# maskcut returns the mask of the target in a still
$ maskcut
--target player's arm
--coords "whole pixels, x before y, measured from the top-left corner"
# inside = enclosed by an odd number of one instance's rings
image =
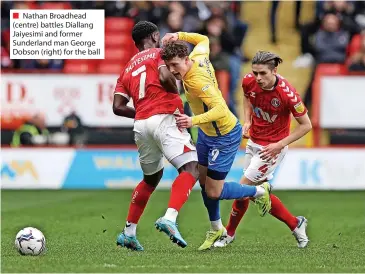
[[[295,129],[290,135],[280,141],[283,147],[284,147],[292,143],[301,138],[305,135],[312,129],[312,125],[309,117],[307,113],[303,115],[295,118],[299,125]]]
[[[252,106],[249,99],[245,95],[243,99],[244,116],[244,122],[247,123],[251,123],[252,115],[253,111]]]
[[[176,79],[173,75],[167,68],[164,62],[160,57],[158,63],[159,76],[159,80],[163,88],[168,92],[174,93],[178,94],[178,89],[176,83]]]
[[[253,110],[248,96],[244,90],[243,106],[244,114],[244,118],[243,133],[243,137],[245,138],[249,138],[249,136],[248,134],[251,127],[252,121],[252,114]]]
[[[289,93],[286,94],[294,94],[294,97],[287,97],[287,104],[291,112],[297,121],[299,125],[298,126],[291,134],[279,142],[284,146],[282,147],[284,147],[294,142],[299,139],[305,135],[312,129],[312,125],[307,112],[307,109],[301,99],[299,94],[298,94],[294,88],[291,88]]]
[[[127,104],[129,101],[129,95],[126,91],[125,87],[123,85],[122,80],[122,76],[120,76],[117,81],[116,87],[114,92],[113,107],[113,112],[115,115],[130,118],[135,118],[135,109],[127,106]]]
[[[188,89],[193,93],[207,106],[209,110],[203,114],[197,115],[192,117],[192,125],[198,125],[211,122],[216,121],[222,118],[226,115],[226,107],[225,103],[219,95],[220,93],[214,85],[205,83],[201,81],[190,81],[194,83],[194,87]]]
[[[209,44],[209,39],[207,36],[196,33],[182,32],[178,32],[178,39],[192,44],[195,45],[195,46],[191,54],[191,56],[197,55],[204,54],[209,56],[210,51]]]
[[[129,99],[120,94],[116,93],[114,94],[113,107],[113,112],[115,115],[134,119],[136,114],[135,109],[128,106],[127,105],[128,101],[129,103]]]
[[[182,32],[179,32],[175,33],[167,33],[162,39],[162,43],[165,44],[171,41],[181,40],[192,44],[195,46],[194,49],[191,54],[192,55],[204,54],[209,55],[210,50],[209,47],[209,39],[207,36],[196,33]]]

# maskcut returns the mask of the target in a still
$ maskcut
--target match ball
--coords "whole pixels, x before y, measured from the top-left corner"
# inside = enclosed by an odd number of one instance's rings
[[[18,251],[21,255],[29,255],[36,256],[41,254],[45,251],[46,247],[46,241],[44,236],[42,232],[36,228],[30,227],[26,227],[19,231],[16,236],[15,241],[15,246]]]

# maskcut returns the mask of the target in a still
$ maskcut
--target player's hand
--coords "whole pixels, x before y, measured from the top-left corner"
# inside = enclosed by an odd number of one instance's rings
[[[261,159],[266,161],[269,162],[275,158],[282,150],[284,147],[281,142],[276,142],[278,143],[273,143],[266,146],[264,148],[259,154]]]
[[[188,128],[192,127],[192,118],[184,114],[176,114],[175,117],[177,126],[180,128]]]
[[[249,139],[249,130],[251,126],[251,122],[246,122],[248,123],[244,123],[242,131],[242,137],[246,139]]]
[[[162,39],[162,41],[161,39],[162,45],[168,44],[166,43],[176,41],[178,40],[178,34],[176,33],[167,33]]]

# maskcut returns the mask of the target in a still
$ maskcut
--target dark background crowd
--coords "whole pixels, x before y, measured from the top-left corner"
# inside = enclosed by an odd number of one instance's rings
[[[162,36],[166,33],[179,31],[196,32],[209,36],[211,44],[210,58],[215,69],[221,73],[217,77],[226,100],[232,112],[237,115],[237,104],[234,99],[238,83],[241,79],[242,65],[251,59],[243,50],[249,26],[242,17],[241,10],[245,8],[245,2],[201,1],[156,1],[150,2],[132,1],[1,1],[1,70],[19,70],[23,71],[48,70],[69,73],[107,73],[118,74],[123,66],[135,52],[133,45],[125,51],[121,50],[122,45],[130,43],[130,37],[118,39],[112,32],[107,31],[112,28],[113,20],[125,18],[133,22],[144,20],[151,21],[158,25]],[[106,18],[106,57],[99,65],[87,60],[10,60],[10,33],[9,26],[11,9],[60,9],[104,9]],[[313,16],[313,21],[301,23],[299,19],[302,7],[302,1],[296,1],[294,16],[295,27],[300,35],[300,48],[301,54],[293,63],[293,67],[312,67],[313,72],[304,95],[305,104],[310,106],[312,102],[311,90],[316,68],[321,63],[342,64],[350,71],[365,71],[365,1],[317,1]],[[281,1],[271,1],[271,8],[268,20],[268,28],[270,28],[270,40],[272,44],[277,44],[277,14]],[[116,142],[133,143],[132,134],[126,133],[126,129],[114,129],[108,139],[111,143]],[[80,138],[86,143],[98,143],[105,138],[97,137],[101,134],[108,134],[108,130],[97,128],[92,131],[88,138]],[[73,117],[77,117],[77,124],[81,127],[83,120],[74,113],[64,119],[68,121]],[[9,133],[1,131],[6,143],[10,140]],[[69,121],[59,127],[65,130]],[[114,21],[120,26],[122,21]]]

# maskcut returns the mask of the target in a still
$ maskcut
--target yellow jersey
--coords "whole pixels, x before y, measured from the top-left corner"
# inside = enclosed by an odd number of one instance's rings
[[[185,91],[186,98],[194,115],[192,118],[192,124],[199,126],[204,133],[209,136],[220,136],[229,133],[235,126],[238,120],[229,109],[218,87],[214,69],[209,60],[209,40],[207,36],[194,33],[178,32],[179,39],[190,43],[196,46],[188,57],[193,61],[193,65],[183,78],[183,84]]]

